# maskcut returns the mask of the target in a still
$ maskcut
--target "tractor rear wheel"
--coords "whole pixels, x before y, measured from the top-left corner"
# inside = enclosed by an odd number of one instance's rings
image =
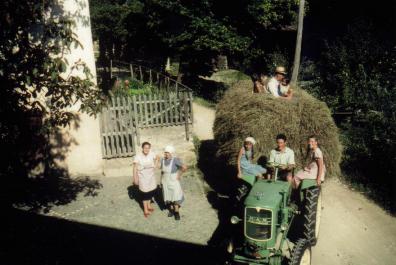
[[[289,265],[310,265],[311,263],[311,246],[308,240],[304,238],[305,239],[299,239],[293,249],[290,260]]]
[[[322,209],[321,191],[319,187],[315,187],[306,191],[305,205],[304,214],[304,236],[312,246],[316,245],[318,239],[321,217],[321,207]]]

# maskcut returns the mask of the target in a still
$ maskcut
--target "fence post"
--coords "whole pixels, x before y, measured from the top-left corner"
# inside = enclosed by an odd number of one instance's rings
[[[102,108],[101,113],[99,115],[99,120],[101,132],[101,143],[102,157],[105,158],[106,158],[106,147],[105,149],[106,141],[106,136],[104,136],[106,131],[104,127],[106,123],[105,124],[104,117],[104,108]]]
[[[113,78],[112,73],[113,69],[112,71],[113,65],[112,60],[110,60],[110,79],[112,79]]]
[[[140,77],[140,81],[144,82],[143,81],[143,75],[141,66],[139,66]]]
[[[188,101],[189,111],[191,123],[192,128],[194,125],[193,107],[193,96],[192,92],[187,90],[188,92],[188,94],[189,98],[188,96],[189,102]]]
[[[183,92],[183,99],[184,111],[185,127],[186,136],[186,140],[189,141],[189,120],[188,108],[187,93],[189,92]]]
[[[149,73],[149,84],[152,85],[152,72],[150,68]]]
[[[130,95],[127,97],[126,98],[126,108],[127,114],[129,119],[128,120],[129,124],[128,129],[132,130],[130,132],[131,138],[129,138],[129,134],[127,132],[127,142],[130,143],[130,154],[133,155],[135,154],[136,147],[136,143],[134,137],[134,136],[136,132],[136,128],[134,127],[133,116],[133,112],[132,114],[133,108]]]
[[[133,115],[135,123],[134,126],[135,126],[136,134],[136,138],[137,146],[141,145],[140,144],[140,130],[139,126],[138,113],[137,114],[138,109],[137,108],[136,95],[134,95],[132,96],[133,106]]]

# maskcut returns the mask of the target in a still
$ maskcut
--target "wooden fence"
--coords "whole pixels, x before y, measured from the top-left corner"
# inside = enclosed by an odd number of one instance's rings
[[[140,81],[144,83],[149,84],[155,87],[160,91],[171,91],[175,92],[184,91],[191,91],[191,89],[183,84],[174,79],[169,76],[146,67],[132,63],[128,63],[120,61],[112,60],[110,62],[110,78],[116,77],[122,79],[129,78]]]
[[[155,88],[151,93],[139,95],[127,96],[121,96],[111,95],[107,105],[102,111],[100,120],[103,158],[126,157],[131,156],[135,154],[136,146],[140,144],[140,130],[143,128],[148,128],[164,126],[184,126],[186,133],[186,139],[189,140],[190,128],[193,122],[192,99],[192,93],[191,89],[168,76],[143,66],[117,61],[111,61],[110,66],[110,76],[121,80],[128,78],[148,84]]]
[[[175,92],[144,95],[125,96],[127,97],[114,96],[110,99],[107,107],[102,110],[101,120],[102,152],[104,158],[123,157],[131,156],[135,154],[136,145],[140,145],[140,129],[164,126],[179,126],[181,125],[185,127],[187,140],[189,139],[189,127],[192,123],[193,119],[192,104],[192,93],[187,91],[175,93]]]
[[[135,147],[138,141],[137,134],[137,128],[134,120],[134,113],[130,107],[132,99],[128,97],[112,97],[109,101],[107,107],[103,109],[100,117],[101,137],[102,152],[103,158],[125,157],[135,155]]]

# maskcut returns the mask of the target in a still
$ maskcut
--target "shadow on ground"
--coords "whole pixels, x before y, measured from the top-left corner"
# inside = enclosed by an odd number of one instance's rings
[[[139,204],[139,205],[143,212],[144,207],[143,206],[142,194],[137,185],[131,185],[127,187],[127,190],[129,198]],[[167,209],[165,202],[164,202],[162,189],[160,185],[158,185],[154,193],[154,196],[152,202],[155,202],[158,206],[161,211]]]
[[[63,130],[59,127],[43,123],[42,113],[26,113],[22,112],[4,121],[2,125],[12,126],[14,130],[13,132],[0,139],[0,149],[2,153],[3,161],[0,167],[0,176],[2,180],[2,185],[3,191],[0,196],[1,204],[8,208],[12,206],[22,207],[29,210],[37,212],[42,211],[47,212],[55,205],[63,205],[75,200],[80,193],[86,196],[93,196],[97,195],[97,190],[102,187],[100,182],[87,176],[71,177],[64,161],[71,147],[79,144],[67,131]],[[74,116],[71,122],[75,129],[79,128],[79,120],[78,116]]]
[[[14,209],[7,214],[6,222],[3,226],[2,239],[2,249],[0,253],[1,264],[8,265],[15,264],[22,265],[29,264],[46,265],[81,264],[143,264],[147,265],[164,264],[214,264],[210,249],[204,246],[183,242],[176,241],[110,228],[64,220]]]
[[[198,151],[198,167],[203,174],[205,180],[212,190],[207,193],[207,198],[212,207],[217,210],[219,222],[219,224],[208,243],[208,245],[216,248],[221,253],[225,248],[226,243],[231,234],[238,234],[233,230],[240,228],[231,225],[230,220],[230,216],[237,214],[239,215],[241,210],[241,204],[235,200],[236,192],[242,181],[237,179],[237,173],[234,167],[227,165],[227,163],[216,157],[215,153],[217,149],[214,140],[206,140],[201,142]]]
[[[221,253],[225,253],[226,245],[229,238],[233,237],[238,241],[243,240],[243,224],[233,225],[229,222],[232,215],[242,217],[244,208],[243,202],[245,197],[238,200],[236,198],[238,194],[237,189],[243,185],[250,186],[236,177],[237,173],[235,167],[227,165],[226,161],[217,158],[215,154],[216,150],[216,146],[213,140],[201,141],[198,151],[198,166],[204,175],[204,179],[208,184],[212,190],[207,193],[207,199],[213,208],[217,210],[219,222],[219,224],[208,243],[208,245],[217,249],[218,256],[220,259],[223,257]],[[289,233],[289,239],[295,241],[303,236],[302,229],[295,228],[301,228],[303,222],[302,218],[297,216]],[[259,158],[258,164],[265,166],[267,159],[265,156]]]

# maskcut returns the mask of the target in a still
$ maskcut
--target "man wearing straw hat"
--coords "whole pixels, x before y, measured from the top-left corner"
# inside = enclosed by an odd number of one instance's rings
[[[291,91],[288,85],[286,83],[285,85],[286,78],[285,78],[287,73],[285,67],[281,66],[277,66],[275,72],[275,76],[271,77],[267,84],[267,92],[277,98],[285,98],[290,99],[292,96]]]

